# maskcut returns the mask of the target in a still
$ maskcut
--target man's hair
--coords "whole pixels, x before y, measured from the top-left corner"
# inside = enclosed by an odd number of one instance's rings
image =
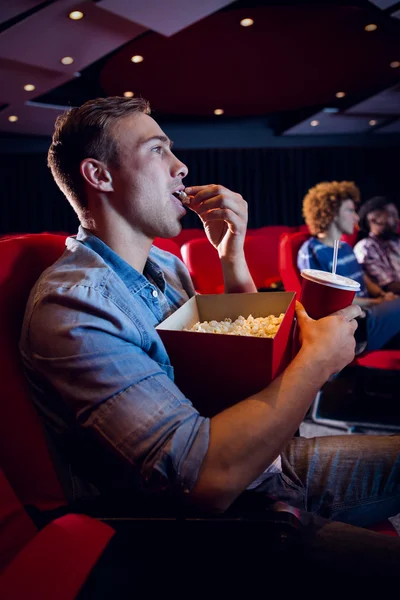
[[[48,154],[48,165],[57,184],[81,218],[87,211],[87,199],[85,194],[84,181],[80,173],[80,163],[86,158],[92,158],[106,163],[113,166],[118,166],[119,160],[118,145],[111,132],[112,127],[116,121],[137,113],[150,114],[150,107],[148,102],[141,98],[110,97],[91,100],[79,107],[73,108],[57,118],[51,145]]]
[[[325,232],[335,217],[338,213],[341,203],[345,200],[350,199],[357,205],[361,196],[358,188],[354,182],[346,181],[333,181],[331,182],[322,182],[310,189],[304,198],[303,203],[303,216],[308,227],[312,235],[316,235]]]
[[[372,211],[382,210],[388,205],[393,203],[389,198],[382,196],[376,196],[369,199],[361,205],[359,212],[359,217],[360,219],[359,224],[360,230],[366,233],[369,233],[370,227],[368,220],[368,216]]]

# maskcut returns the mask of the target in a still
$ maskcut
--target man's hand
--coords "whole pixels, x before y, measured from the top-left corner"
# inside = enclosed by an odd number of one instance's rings
[[[362,314],[361,308],[357,305],[353,304],[327,317],[318,320],[314,320],[309,317],[301,304],[297,301],[296,306],[296,312],[298,323],[300,330],[300,340],[302,344],[302,352],[309,352],[311,360],[320,361],[329,376],[340,371],[353,360],[355,353],[355,339],[354,334],[357,328],[358,324],[355,319]]]
[[[208,185],[188,187],[184,190],[191,198],[189,208],[198,214],[203,222],[206,234],[210,242],[218,251],[220,257],[232,260],[243,255],[243,247],[247,226],[248,214],[247,203],[240,194],[235,193],[220,185]]]
[[[382,297],[384,302],[385,301],[390,301],[394,300],[399,297],[398,296],[392,292],[388,291],[390,292],[383,292]]]

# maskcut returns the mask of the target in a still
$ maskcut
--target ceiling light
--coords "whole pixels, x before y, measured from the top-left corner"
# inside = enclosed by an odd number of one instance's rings
[[[134,96],[134,92],[130,91],[125,91],[123,95],[124,95],[124,97],[128,98],[132,98]]]
[[[319,125],[319,121],[317,120],[313,120],[310,122],[310,126],[315,127]]]
[[[10,115],[8,118],[9,121],[12,122],[16,122],[18,120],[18,116],[14,115]]]
[[[338,92],[335,94],[337,98],[341,98],[345,97],[346,93],[341,91],[339,92]]]
[[[377,123],[377,121],[373,119],[372,118],[369,122],[370,127],[371,126],[375,126]]]
[[[73,63],[75,59],[69,56],[66,56],[61,59],[61,63],[65,65],[69,65]]]
[[[214,112],[215,115],[220,115],[224,114],[224,110],[222,109],[215,109]]]
[[[400,61],[394,61],[390,63],[390,67],[392,68],[396,68],[400,67]]]
[[[250,18],[245,18],[240,21],[240,25],[244,27],[246,27],[250,26],[254,24],[254,20]]]
[[[72,20],[79,20],[83,18],[85,14],[78,10],[75,11],[71,11],[73,12],[69,13],[69,18]]]
[[[134,63],[140,63],[144,60],[142,55],[135,55],[131,57],[131,61]]]
[[[34,91],[35,89],[35,85],[31,84],[27,84],[25,85],[24,86],[24,90],[30,92],[30,91]]]
[[[365,31],[370,32],[375,31],[377,29],[377,25],[372,23],[373,24],[369,24],[364,27]]]
[[[335,107],[327,107],[323,109],[324,114],[325,113],[337,113],[339,112],[339,108]]]

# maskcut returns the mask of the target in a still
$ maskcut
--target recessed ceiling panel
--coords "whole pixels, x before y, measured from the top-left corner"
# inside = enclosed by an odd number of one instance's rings
[[[3,23],[43,3],[43,0],[3,0],[0,4],[0,23]]]
[[[166,36],[170,36],[185,28],[199,20],[215,12],[221,8],[233,2],[224,0],[203,0],[199,1],[187,0],[147,0],[139,2],[132,2],[132,0],[99,0],[98,5],[106,10],[125,18],[140,24],[144,27]]]
[[[397,0],[370,0],[370,2],[383,10],[384,10],[394,5],[399,1]]]
[[[348,114],[363,114],[372,116],[385,115],[400,115],[400,83],[398,85],[383,91],[365,100],[350,107],[346,112]]]
[[[144,31],[143,27],[100,9],[92,1],[80,2],[73,0],[59,0],[5,31],[0,34],[0,57],[36,66],[71,74],[87,66],[138,35]],[[72,10],[80,10],[86,15],[81,21],[73,21],[67,17]],[[66,56],[74,57],[74,64],[64,65],[59,61]]]
[[[50,136],[53,134],[56,117],[65,112],[65,107],[52,107],[26,105],[14,105],[5,109],[0,112],[0,131],[11,133],[20,133],[41,136]],[[8,120],[9,116],[15,116],[19,119],[13,123]]]
[[[371,129],[368,118],[361,117],[347,116],[343,114],[332,114],[319,112],[308,119],[285,131],[283,135],[287,136],[292,135],[321,135],[348,134],[369,132]]]
[[[14,12],[24,18],[0,32],[0,103],[10,105],[0,113],[3,128],[20,133],[38,132],[43,135],[51,135],[53,122],[49,128],[47,113],[52,120],[55,108],[23,105],[33,99],[53,105],[77,105],[100,95],[119,95],[129,90],[150,100],[155,116],[165,123],[191,121],[229,123],[238,119],[265,116],[276,133],[324,107],[337,108],[342,113],[357,103],[344,122],[337,116],[306,132],[315,135],[334,124],[336,133],[355,131],[360,127],[352,119],[362,110],[361,127],[365,132],[365,119],[379,119],[379,126],[390,122],[378,116],[377,111],[390,118],[397,109],[397,98],[392,93],[379,95],[377,91],[392,88],[399,82],[400,68],[392,68],[400,59],[400,23],[386,12],[373,8],[369,2],[289,0],[284,2],[241,1],[237,3],[184,0],[128,0],[25,2],[18,0],[0,0],[0,16],[8,20]],[[373,13],[379,17],[378,29],[370,34],[363,29]],[[19,119],[14,124],[6,123],[4,110],[18,111]],[[67,15],[73,10],[80,10],[85,14],[83,20],[71,21]],[[157,19],[174,28],[157,33]],[[379,96],[379,103],[363,104],[371,94]],[[254,21],[252,26],[242,27],[239,21],[251,17]],[[71,55],[75,62],[64,66],[59,59]],[[135,53],[143,56],[143,62],[133,63],[131,58]],[[36,90],[24,91],[23,85],[34,84]],[[134,22],[146,14],[153,21]],[[221,109],[225,112],[216,118],[214,109]],[[335,96],[340,90],[346,93],[341,99]],[[210,12],[202,19],[198,10]]]
[[[377,130],[373,133],[380,134],[395,134],[395,133],[399,134],[400,132],[400,119],[397,120],[392,122],[380,128],[376,129]]]
[[[0,58],[0,80],[2,84],[0,88],[0,104],[5,103],[18,103],[23,99],[30,100],[68,81],[75,76],[32,66]],[[24,90],[25,85],[34,86],[34,90]]]

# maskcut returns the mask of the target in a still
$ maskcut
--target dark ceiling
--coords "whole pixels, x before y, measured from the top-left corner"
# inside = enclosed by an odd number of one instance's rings
[[[0,112],[0,131],[13,131],[12,126],[5,118],[20,108],[22,116],[14,130],[20,133],[50,134],[48,120],[43,118],[42,129],[33,108],[51,112],[49,122],[54,122],[53,113],[98,96],[121,95],[127,91],[148,98],[159,121],[190,121],[231,120],[264,116],[277,134],[364,131],[373,123],[377,129],[398,131],[400,120],[400,3],[386,0],[366,1],[267,1],[213,2],[220,8],[199,19],[195,15],[180,13],[190,24],[167,36],[146,26],[147,15],[134,15],[124,13],[125,0],[105,0],[78,2],[67,0],[40,2],[20,0],[14,3],[26,9],[5,21],[0,0],[0,75],[5,85],[4,77],[20,77],[22,85],[29,73],[22,73],[25,61],[47,79],[41,94],[31,94],[26,107],[26,91],[9,98],[0,92],[4,110]],[[56,27],[61,16],[76,37],[73,42],[88,54],[104,31],[104,39],[93,52],[94,60],[82,60],[82,67],[71,66],[69,72],[48,63],[44,52],[31,62],[18,51],[8,52],[6,35],[15,42],[32,34],[33,45],[38,31],[49,52],[55,51],[57,31],[48,31],[52,24]],[[71,22],[67,13],[80,5],[85,15],[81,22]],[[247,17],[255,20],[251,27],[241,27],[240,20]],[[143,55],[143,62],[135,64],[129,59],[134,55]],[[372,22],[378,26],[376,30],[368,32],[363,28]],[[97,29],[83,32],[84,21]],[[216,117],[212,112],[217,108],[224,109],[224,114]],[[318,121],[319,127],[309,127],[312,119]],[[158,4],[160,0],[147,0],[148,5]],[[336,98],[336,92],[345,92],[344,98]],[[192,3],[173,0],[173,5]],[[366,108],[361,103],[371,98]],[[42,14],[47,21],[37,19]],[[164,0],[164,11],[169,3]],[[33,28],[26,29],[30,21]]]

